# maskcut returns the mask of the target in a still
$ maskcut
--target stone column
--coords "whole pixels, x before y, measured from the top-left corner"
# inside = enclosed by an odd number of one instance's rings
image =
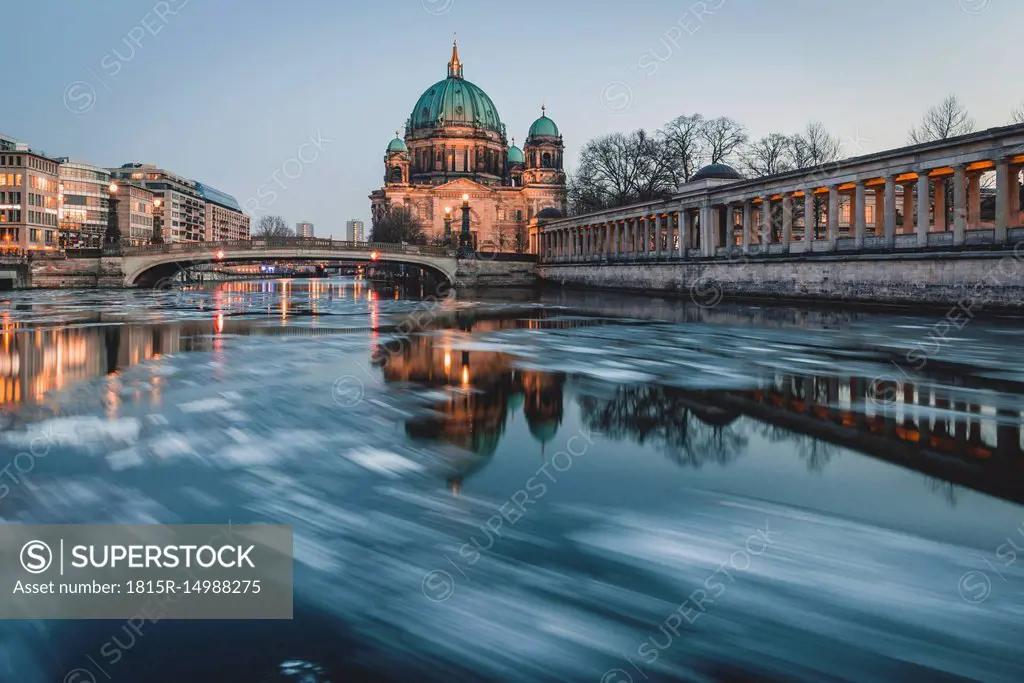
[[[804,239],[807,244],[805,250],[809,252],[811,249],[810,243],[815,239],[816,218],[814,208],[814,197],[813,188],[807,187],[804,191]]]
[[[751,240],[751,230],[753,217],[752,212],[752,201],[748,199],[743,202],[743,209],[742,226],[743,230],[742,243],[742,249],[745,254],[750,252]]]
[[[927,246],[929,227],[929,196],[930,180],[927,169],[922,169],[918,171],[917,194],[917,224],[916,229],[919,246]]]
[[[855,244],[855,249],[862,249],[864,245],[864,240],[866,229],[866,194],[864,181],[860,180],[855,182],[855,189],[852,199],[853,225]]]
[[[679,254],[681,258],[687,257],[689,245],[692,238],[692,215],[690,209],[681,209],[681,229],[679,247]]]
[[[885,240],[887,247],[892,248],[895,246],[896,222],[895,175],[889,174],[885,176],[883,224]]]
[[[663,219],[660,212],[654,216],[653,226],[654,224],[654,256],[660,258],[662,254],[662,237]]]
[[[772,227],[771,204],[771,200],[769,196],[765,196],[762,204],[761,247],[761,253],[768,253],[768,245],[772,240]]]
[[[1006,242],[1011,207],[1010,198],[1010,168],[1008,159],[1003,158],[996,161],[996,196],[995,227],[994,240],[996,244],[1002,244]]]
[[[961,164],[954,167],[954,195],[953,199],[954,219],[954,226],[953,245],[958,246],[965,244],[967,225],[967,194],[966,165]]]
[[[674,251],[675,220],[672,212],[667,212],[666,217],[666,234],[665,255],[669,257],[673,255]]]
[[[782,206],[783,217],[782,238],[783,248],[785,252],[789,252],[789,247],[792,240],[793,226],[793,219],[792,196],[788,193],[783,195]]]
[[[967,230],[975,230],[981,227],[980,195],[981,173],[973,173],[968,178],[968,211]]]
[[[903,184],[903,221],[902,230],[903,234],[914,234],[914,220],[915,214],[913,189],[913,185],[909,184]]]
[[[828,207],[827,214],[827,237],[830,251],[836,250],[836,241],[838,237],[839,229],[839,194],[838,187],[833,185],[828,187],[829,193]]]
[[[885,193],[885,185],[874,188],[873,234],[875,236],[884,236],[884,219],[886,202]]]

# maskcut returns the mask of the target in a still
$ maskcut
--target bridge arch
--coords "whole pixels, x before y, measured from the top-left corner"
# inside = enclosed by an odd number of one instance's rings
[[[226,263],[259,260],[322,261],[344,260],[371,263],[397,263],[422,266],[436,273],[450,284],[454,284],[457,268],[457,260],[444,249],[422,246],[339,242],[331,240],[256,240],[248,241],[170,244],[125,249],[122,256],[125,285],[131,287],[154,287],[174,276],[183,268],[205,263]]]

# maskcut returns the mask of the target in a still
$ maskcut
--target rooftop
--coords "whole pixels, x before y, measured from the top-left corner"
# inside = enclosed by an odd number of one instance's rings
[[[209,186],[196,181],[196,188],[202,198],[207,201],[235,211],[242,212],[242,208],[234,197]]]

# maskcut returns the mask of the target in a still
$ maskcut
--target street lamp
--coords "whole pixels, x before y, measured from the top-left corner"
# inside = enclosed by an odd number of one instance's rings
[[[150,240],[151,244],[163,244],[162,225],[162,214],[159,210],[163,204],[163,200],[158,197],[154,199],[153,225],[151,238]]]
[[[445,246],[450,246],[452,238],[452,207],[444,207],[444,242]]]
[[[115,183],[111,183],[108,188],[109,192],[109,203],[108,222],[106,234],[106,243],[110,246],[120,246],[121,235],[118,224],[118,216],[117,214],[119,186]]]
[[[472,252],[473,248],[470,230],[470,217],[469,194],[463,194],[462,212],[461,237],[461,251],[464,255]]]

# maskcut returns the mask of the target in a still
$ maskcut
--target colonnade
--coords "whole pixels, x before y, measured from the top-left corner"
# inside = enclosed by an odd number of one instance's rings
[[[563,262],[710,257],[737,252],[762,254],[872,250],[904,250],[984,244],[999,245],[1023,241],[1021,172],[1024,168],[1024,125],[995,130],[1013,130],[1021,145],[991,144],[992,149],[979,151],[976,146],[963,141],[964,149],[944,149],[932,159],[923,154],[888,160],[883,157],[900,157],[900,150],[835,165],[828,171],[803,170],[759,181],[705,181],[683,185],[676,198],[542,224],[540,252],[542,261]],[[990,216],[983,221],[983,197]],[[983,186],[994,176],[994,188]]]

